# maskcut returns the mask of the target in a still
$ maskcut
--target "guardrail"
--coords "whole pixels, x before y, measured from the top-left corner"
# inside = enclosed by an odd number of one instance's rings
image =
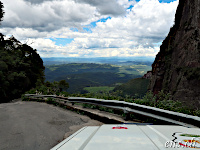
[[[102,106],[115,109],[123,110],[126,115],[127,113],[127,117],[130,113],[133,113],[145,116],[170,123],[187,127],[200,127],[200,117],[194,116],[176,112],[165,110],[153,107],[137,104],[133,103],[129,103],[124,101],[112,100],[108,100],[91,98],[77,97],[64,97],[53,95],[43,95],[29,94],[25,94],[25,96],[31,98],[31,97],[38,98],[52,98],[59,99],[65,102],[69,102],[73,104],[72,105],[75,103],[84,103]]]

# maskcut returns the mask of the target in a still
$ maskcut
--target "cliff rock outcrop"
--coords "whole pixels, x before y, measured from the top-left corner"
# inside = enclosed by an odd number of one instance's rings
[[[200,0],[179,0],[179,4],[176,12],[175,19],[175,24],[170,30],[169,34],[163,42],[160,48],[160,52],[158,53],[152,66],[152,77],[150,85],[150,90],[157,94],[160,90],[164,90],[166,93],[170,93],[173,95],[173,99],[181,101],[185,104],[194,107],[200,107]]]

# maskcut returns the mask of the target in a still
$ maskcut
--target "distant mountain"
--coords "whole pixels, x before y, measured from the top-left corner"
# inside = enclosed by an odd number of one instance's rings
[[[69,63],[95,63],[106,64],[123,65],[131,65],[135,64],[136,65],[141,64],[148,65],[150,66],[153,62],[154,58],[152,57],[123,57],[125,58],[119,57],[105,57],[87,58],[69,57],[52,57],[48,58],[42,58],[45,66],[50,65],[68,64]]]

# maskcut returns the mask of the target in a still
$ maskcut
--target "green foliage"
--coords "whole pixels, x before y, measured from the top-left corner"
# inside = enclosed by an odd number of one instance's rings
[[[146,95],[142,98],[144,99],[135,99],[134,102],[140,104],[147,105],[163,109],[174,110],[178,105],[179,107],[180,102],[171,100],[172,97],[170,93],[165,94],[164,91],[160,91],[157,95],[155,95],[150,91],[146,93]]]
[[[138,79],[133,79],[129,81],[128,82],[121,85],[115,87],[114,91],[122,91],[122,95],[127,95],[134,96],[136,98],[143,97],[147,91],[147,90],[149,83],[149,79],[148,79],[136,78]]]
[[[60,80],[58,84],[58,85],[60,92],[65,91],[69,88],[69,84],[64,80]]]
[[[119,96],[117,92],[97,92],[95,93],[91,93],[77,94],[76,93],[72,94],[68,94],[67,96],[74,97],[79,97],[94,98],[100,99],[113,100],[124,100],[126,99],[121,96]]]
[[[156,106],[156,98],[153,94],[152,92],[147,92],[145,96],[144,95],[143,99],[135,99],[134,102],[140,104],[145,105]]]
[[[40,86],[35,87],[37,88],[33,88],[25,93],[30,94],[36,94],[51,95],[59,95],[66,96],[69,94],[65,91],[61,91],[60,88],[62,85],[64,89],[66,89],[68,84],[66,81],[58,81],[60,82],[55,81],[52,83],[48,81],[46,82]]]
[[[53,104],[55,102],[53,98],[47,98],[46,102],[49,104]]]
[[[30,101],[30,98],[26,97],[24,94],[22,95],[21,96],[22,101]]]
[[[36,86],[37,82],[38,86],[43,84],[44,80],[44,69],[43,62],[36,50],[25,44],[22,44],[13,37],[9,38],[8,40],[4,40],[3,36],[4,35],[0,34],[0,84],[1,82],[0,89],[0,103],[2,102],[6,102],[10,100],[15,98],[20,97],[21,94],[30,89]]]
[[[135,98],[134,103],[145,105],[151,106],[155,107],[172,111],[188,114],[198,116],[200,116],[200,110],[195,110],[188,107],[184,105],[179,101],[172,100],[172,97],[170,93],[164,93],[164,91],[161,91],[157,94],[159,95],[155,95],[151,92],[147,92],[143,99],[136,99]]]
[[[188,108],[188,107],[183,105],[180,101],[175,101],[171,99],[172,97],[170,93],[164,93],[164,91],[161,91],[157,94],[159,95],[154,95],[151,91],[147,92],[143,98],[140,98],[136,99],[133,97],[129,95],[124,96],[120,96],[122,92],[123,91],[118,91],[114,92],[103,92],[95,93],[77,94],[70,94],[66,96],[75,97],[79,97],[94,98],[110,100],[115,100],[124,101],[128,102],[133,103],[155,107],[172,111],[188,114],[196,116],[200,116],[200,110],[196,110]],[[83,105],[86,107],[98,109],[99,109],[97,106],[85,104]]]

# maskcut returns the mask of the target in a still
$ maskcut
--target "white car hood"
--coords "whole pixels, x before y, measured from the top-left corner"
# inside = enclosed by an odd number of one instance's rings
[[[92,126],[88,126],[81,129],[57,145],[50,150],[147,150],[178,149],[178,150],[185,149],[193,149],[200,148],[200,133],[200,128],[188,128],[180,126],[168,125],[138,125],[126,124],[124,125],[112,125]],[[185,146],[194,146],[191,148]]]

